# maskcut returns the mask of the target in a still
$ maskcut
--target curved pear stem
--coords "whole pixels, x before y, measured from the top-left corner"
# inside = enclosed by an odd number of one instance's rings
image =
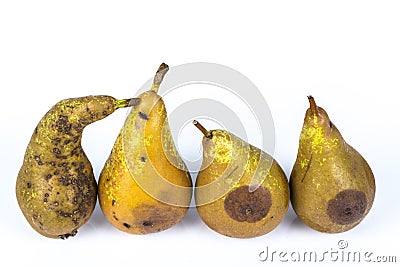
[[[202,132],[204,136],[208,138],[210,136],[210,132],[201,125],[197,120],[193,120],[193,124]]]
[[[139,103],[140,99],[138,98],[133,98],[129,99],[124,99],[116,100],[115,109],[123,108],[128,107],[135,106]]]
[[[160,85],[163,80],[165,75],[168,71],[169,70],[169,66],[167,64],[163,63],[159,66],[159,67],[154,77],[152,86],[150,90],[156,92],[157,94]]]
[[[310,104],[310,108],[313,114],[317,116],[318,114],[318,108],[314,99],[311,95],[307,97],[309,98],[308,99]]]

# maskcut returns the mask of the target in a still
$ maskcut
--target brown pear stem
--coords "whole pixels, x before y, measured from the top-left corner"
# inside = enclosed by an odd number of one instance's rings
[[[205,137],[209,137],[210,136],[210,132],[201,125],[197,120],[193,120],[193,124],[202,132]]]
[[[168,64],[162,63],[159,67],[154,77],[152,86],[151,91],[155,91],[157,94],[160,85],[162,82],[166,73],[168,72],[169,68]]]
[[[116,109],[128,107],[135,106],[140,102],[140,99],[138,98],[132,98],[130,99],[124,99],[116,100],[115,110]]]
[[[312,112],[314,115],[318,115],[318,108],[314,99],[311,95],[307,97],[309,98],[308,99],[310,104],[310,108]]]

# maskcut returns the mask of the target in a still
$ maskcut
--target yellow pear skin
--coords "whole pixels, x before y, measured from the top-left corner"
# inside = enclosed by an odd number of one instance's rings
[[[276,228],[283,219],[287,211],[289,202],[289,189],[286,175],[276,161],[266,153],[225,130],[217,130],[207,131],[199,122],[194,121],[195,126],[202,131],[204,135],[202,143],[203,147],[203,160],[201,169],[197,177],[195,191],[195,198],[198,213],[206,225],[213,230],[223,235],[236,238],[252,238],[266,234]]]
[[[95,206],[97,198],[97,186],[91,165],[81,145],[82,132],[86,126],[111,114],[118,108],[129,106],[131,99],[119,100],[109,96],[88,96],[86,97],[66,99],[59,102],[50,109],[40,121],[34,131],[26,150],[22,166],[19,172],[16,183],[16,195],[19,206],[28,223],[39,233],[46,237],[63,239],[76,235],[78,229],[87,222],[91,215]]]
[[[317,106],[313,97],[309,96],[310,107],[306,113],[303,128],[300,136],[298,154],[290,178],[291,202],[295,212],[306,225],[320,232],[339,233],[351,229],[360,223],[370,210],[374,200],[375,192],[375,179],[370,167],[363,157],[352,147],[346,143],[339,131],[330,120],[326,111],[322,108]]]
[[[100,175],[98,192],[99,201],[102,211],[109,222],[118,229],[128,233],[137,234],[145,234],[163,231],[175,225],[183,219],[189,207],[192,193],[191,177],[184,163],[181,159],[175,147],[169,127],[167,118],[167,114],[163,100],[157,93],[158,88],[164,76],[168,69],[167,65],[163,63],[157,72],[151,89],[138,97],[138,104],[134,106],[129,114]]]

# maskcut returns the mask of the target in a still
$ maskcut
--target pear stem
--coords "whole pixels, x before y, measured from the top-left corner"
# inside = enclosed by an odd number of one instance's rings
[[[318,114],[318,108],[314,99],[311,95],[307,97],[309,98],[308,99],[310,104],[310,108],[313,114],[317,116]]]
[[[193,120],[193,124],[202,132],[205,137],[209,137],[210,136],[210,132],[201,125],[197,120]]]
[[[168,71],[169,70],[169,66],[167,64],[163,63],[159,66],[159,67],[154,77],[152,86],[150,90],[156,92],[157,94],[160,85],[163,80],[165,75]]]
[[[135,106],[139,103],[140,99],[138,98],[132,98],[130,99],[124,99],[116,100],[115,110],[116,109],[128,107]]]

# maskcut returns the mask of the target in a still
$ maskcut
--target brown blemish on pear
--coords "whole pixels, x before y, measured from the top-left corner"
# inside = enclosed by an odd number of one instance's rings
[[[338,193],[335,198],[328,201],[328,207],[327,211],[329,216],[332,221],[341,225],[345,225],[352,224],[356,222],[362,218],[366,210],[367,206],[367,201],[365,193],[359,191],[353,190],[345,190]]]
[[[231,218],[239,222],[243,222],[254,223],[261,220],[266,217],[272,204],[271,195],[268,190],[264,187],[260,187],[255,190],[256,191],[250,192],[250,186],[242,186],[229,193],[224,202],[224,208],[225,210]]]

